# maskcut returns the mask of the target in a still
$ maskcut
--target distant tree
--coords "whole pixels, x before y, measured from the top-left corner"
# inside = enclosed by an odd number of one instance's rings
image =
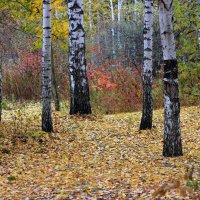
[[[51,84],[52,74],[51,52],[51,1],[49,0],[43,0],[43,39],[42,58],[42,130],[48,132],[52,132],[53,130],[52,117],[52,109],[51,105],[52,101],[52,88]]]
[[[52,78],[53,94],[55,105],[55,109],[56,111],[60,111],[60,99],[58,91],[57,77],[56,76],[55,69],[54,58],[53,43],[51,45],[51,56],[52,72]]]
[[[152,127],[152,116],[153,108],[152,89],[152,73],[153,69],[152,64],[152,51],[153,31],[153,17],[154,13],[153,12],[154,8],[153,7],[153,0],[145,0],[144,3],[144,27],[143,31],[144,37],[144,52],[143,71],[143,106],[142,117],[140,126],[140,130],[149,129],[153,128]]]
[[[89,88],[87,74],[87,70],[85,54],[85,38],[84,23],[84,19],[83,0],[69,0],[68,3],[68,7],[69,29],[69,60],[70,82],[70,89],[71,95],[70,110],[70,114],[89,114],[91,113],[91,109],[89,93]]]
[[[164,87],[164,106],[165,110],[164,119],[164,137],[163,156],[169,157],[180,156],[182,155],[182,144],[181,140],[180,121],[180,105],[179,101],[178,78],[178,65],[176,57],[176,53],[174,36],[173,29],[173,15],[172,8],[173,0],[159,0],[159,19],[161,39],[163,55],[164,63],[164,77],[163,81]]]
[[[88,10],[89,20],[89,28],[91,40],[92,45],[94,43],[93,32],[93,23],[92,8],[92,0],[89,0]],[[91,64],[94,65],[94,55],[92,50],[91,53]]]
[[[110,0],[110,7],[111,15],[112,25],[111,29],[112,39],[112,53],[114,57],[116,53],[115,50],[115,18],[114,11],[113,0]]]
[[[123,0],[118,0],[118,28],[117,32],[118,40],[118,49],[121,49],[121,37],[120,39],[121,35],[121,12]]]

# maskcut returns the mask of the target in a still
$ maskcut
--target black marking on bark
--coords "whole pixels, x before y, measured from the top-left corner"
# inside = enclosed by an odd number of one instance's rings
[[[45,27],[42,29],[48,29],[48,30],[52,28],[50,27]]]
[[[72,10],[80,9],[82,8],[78,5],[77,0],[75,0],[74,5],[68,9]]]
[[[70,17],[68,14],[69,21],[72,21],[70,22],[75,21],[76,21],[76,17],[75,19],[74,17],[71,13]]]
[[[146,57],[142,58],[145,60],[152,60],[150,58]]]
[[[147,11],[146,14],[152,14],[152,12],[151,11]]]
[[[82,31],[84,34],[84,29],[82,25],[81,24],[77,24],[76,28],[72,30],[74,31],[72,32]]]
[[[147,31],[150,29],[144,28],[143,30],[143,34],[147,34]]]
[[[144,40],[150,41],[151,39],[152,38],[146,37],[144,37]]]
[[[150,48],[146,48],[143,50],[148,51],[149,51],[149,52],[153,50]]]
[[[163,4],[165,9],[168,11],[170,11],[171,8],[173,3],[173,0],[171,0],[171,2],[169,8],[167,6],[165,2],[163,1],[165,0],[160,0]]]
[[[49,5],[51,3],[45,0],[43,0],[43,4],[45,4]]]
[[[178,77],[178,71],[177,60],[165,60],[164,63],[164,78],[171,79],[177,79]]]

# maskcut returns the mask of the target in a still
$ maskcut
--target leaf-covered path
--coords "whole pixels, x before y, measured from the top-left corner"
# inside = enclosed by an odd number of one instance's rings
[[[60,113],[54,113],[54,127],[55,133],[49,134],[39,131],[40,127],[40,105],[30,105],[19,111],[5,111],[3,117],[4,121],[0,126],[0,199],[100,199],[160,199],[162,194],[152,196],[152,194],[165,184],[172,184],[178,180],[180,180],[181,187],[171,187],[163,198],[169,199],[177,196],[178,199],[188,199],[185,197],[196,199],[200,198],[200,190],[193,191],[186,188],[183,178],[185,173],[185,167],[194,165],[194,177],[196,180],[200,179],[200,108],[196,107],[182,108],[181,113],[181,124],[184,156],[175,158],[162,158],[163,110],[154,111],[154,126],[152,131],[138,131],[141,116],[140,112],[104,116],[74,117]]]

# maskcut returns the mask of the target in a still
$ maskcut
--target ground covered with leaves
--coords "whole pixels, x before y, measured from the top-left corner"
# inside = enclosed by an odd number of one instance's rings
[[[154,112],[154,125],[152,130],[142,131],[138,131],[141,116],[140,112],[122,114],[97,116],[93,115],[84,117],[76,116],[70,116],[64,113],[54,112],[54,133],[45,133],[40,130],[40,104],[30,104],[15,110],[3,111],[3,121],[0,126],[0,199],[94,199],[180,199],[200,199],[200,125],[200,107],[181,108],[181,126],[184,156],[175,158],[165,158],[162,156],[163,134],[163,110],[158,110]]]

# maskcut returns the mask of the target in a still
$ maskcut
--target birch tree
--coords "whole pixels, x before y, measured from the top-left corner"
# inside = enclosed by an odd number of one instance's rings
[[[136,32],[136,27],[135,27],[137,23],[138,17],[137,11],[136,7],[138,2],[136,1],[138,0],[133,0],[134,7],[133,18],[133,32]],[[136,50],[137,52],[136,47],[136,39],[134,35],[133,38],[134,36],[133,47],[133,51],[132,49],[134,58],[136,57]]]
[[[70,114],[90,114],[91,112],[90,100],[89,95],[89,88],[87,76],[87,71],[85,55],[85,38],[84,23],[84,19],[83,0],[69,0],[68,3],[68,7],[69,29],[69,59],[70,81],[70,89],[71,95],[70,110]]]
[[[153,109],[152,90],[152,70],[153,72],[152,63],[152,51],[153,31],[153,11],[154,9],[153,4],[153,0],[145,0],[144,3],[144,27],[143,31],[144,37],[144,52],[143,71],[143,108],[142,117],[140,125],[140,130],[151,129],[152,127],[152,115]]]
[[[161,39],[163,55],[164,63],[164,76],[163,80],[164,88],[164,110],[165,108],[164,117],[164,137],[163,156],[169,157],[180,156],[182,155],[181,130],[180,132],[180,105],[179,101],[178,78],[178,65],[176,55],[175,43],[173,29],[173,13],[172,8],[173,0],[159,0],[159,19]]]
[[[52,99],[52,95],[51,76],[52,76],[51,71],[51,1],[49,0],[43,0],[43,39],[42,58],[42,130],[48,132],[49,132],[53,131],[52,118],[52,109],[51,105]]]
[[[111,30],[112,38],[112,53],[114,57],[115,55],[115,20],[114,9],[113,2],[114,1],[110,0],[110,4],[111,14],[112,26]]]
[[[88,4],[89,3],[88,9],[89,17],[89,28],[91,36],[91,40],[92,44],[94,43],[94,39],[92,33],[93,35],[93,27],[92,12],[92,0],[89,0]],[[94,65],[94,55],[92,50],[91,53],[91,64]]]
[[[121,34],[121,12],[123,0],[118,0],[118,49],[121,49],[121,40],[120,36]]]

